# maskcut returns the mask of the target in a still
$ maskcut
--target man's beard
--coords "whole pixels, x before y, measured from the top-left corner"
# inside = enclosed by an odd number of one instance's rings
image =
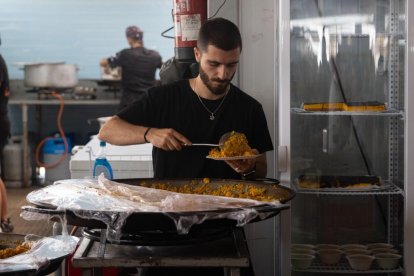
[[[215,78],[214,78],[210,80],[208,76],[202,68],[203,67],[199,66],[199,71],[200,77],[206,87],[215,95],[221,95],[225,94],[228,90],[228,87],[230,83],[234,76],[234,74],[230,77],[231,78],[226,80],[222,80]],[[218,86],[214,86],[213,82],[220,85]]]

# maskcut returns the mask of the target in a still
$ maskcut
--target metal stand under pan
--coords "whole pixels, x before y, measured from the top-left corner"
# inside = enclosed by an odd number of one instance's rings
[[[161,238],[162,234],[150,237],[133,237],[132,240],[124,240],[107,242],[107,230],[84,230],[83,238],[72,260],[73,266],[82,269],[82,275],[99,275],[103,268],[113,267],[124,268],[137,268],[141,271],[139,275],[166,275],[162,274],[150,273],[151,269],[164,269],[164,270],[185,269],[192,270],[218,268],[223,275],[239,276],[242,268],[250,268],[250,259],[246,240],[244,234],[243,229],[238,227],[233,227],[225,231],[221,229],[210,233],[205,233],[191,237],[174,240],[174,237],[164,236],[164,242]],[[153,245],[141,245],[149,243]]]
[[[231,235],[232,228],[226,227],[209,228],[205,227],[198,228],[194,227],[188,234],[179,234],[175,232],[153,231],[143,231],[132,234],[123,234],[119,240],[106,240],[106,243],[125,245],[148,246],[174,246],[188,244],[195,244],[219,239]],[[95,241],[100,241],[107,231],[104,229],[94,229],[84,228],[82,231],[82,236]]]

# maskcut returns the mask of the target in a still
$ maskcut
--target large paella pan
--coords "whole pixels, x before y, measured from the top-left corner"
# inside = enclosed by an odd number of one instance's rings
[[[294,197],[294,192],[288,188],[279,185],[277,180],[267,181],[257,181],[218,179],[190,179],[157,180],[152,178],[142,179],[124,179],[113,182],[102,177],[94,180],[77,179],[58,181],[53,185],[31,192],[26,199],[35,206],[27,206],[23,207],[26,216],[42,214],[52,216],[65,216],[68,224],[87,227],[107,228],[113,233],[131,233],[147,231],[174,232],[182,234],[188,233],[192,227],[211,227],[227,225],[242,226],[248,223],[266,219],[276,215],[282,210],[289,208],[286,203]],[[228,196],[214,195],[215,191],[227,189]],[[181,187],[188,187],[190,194],[176,191]],[[258,197],[244,198],[249,192]],[[207,194],[199,194],[203,187],[207,190]],[[153,189],[164,187],[168,190]],[[235,197],[228,197],[233,193]]]

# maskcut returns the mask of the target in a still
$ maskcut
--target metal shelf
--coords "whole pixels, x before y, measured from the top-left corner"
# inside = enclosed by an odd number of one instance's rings
[[[402,189],[392,183],[385,181],[384,184],[384,188],[372,189],[362,190],[364,189],[357,189],[337,188],[305,189],[299,188],[295,182],[293,185],[293,187],[296,193],[301,194],[306,194],[329,195],[384,195],[399,194],[403,194]]]
[[[379,37],[387,37],[400,39],[404,39],[405,35],[402,33],[377,33],[376,36]],[[345,33],[340,35],[342,39],[343,38],[369,38],[370,36],[370,34],[357,34],[353,33],[345,34]],[[305,38],[305,35],[301,34],[301,33],[295,32],[293,36],[295,38]],[[302,31],[302,33],[308,33],[310,32],[308,31]]]
[[[304,272],[327,273],[353,273],[363,274],[386,273],[403,273],[404,270],[400,267],[390,270],[381,268],[377,265],[375,259],[372,265],[370,270],[365,271],[355,270],[351,268],[348,262],[344,257],[339,262],[339,263],[334,265],[330,265],[322,264],[319,259],[315,259],[311,265],[311,266],[306,269],[300,269],[292,268],[293,271],[300,272]]]
[[[404,117],[404,111],[391,108],[390,108],[384,111],[362,111],[358,112],[344,111],[309,111],[305,110],[302,108],[291,108],[291,112],[295,114],[304,115],[316,115],[343,116],[399,116]]]

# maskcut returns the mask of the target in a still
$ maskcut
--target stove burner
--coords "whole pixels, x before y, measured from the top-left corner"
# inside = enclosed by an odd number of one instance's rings
[[[56,98],[52,96],[52,91],[42,91],[37,93],[37,97],[39,100],[44,99],[56,99]]]
[[[73,257],[72,262],[73,266],[83,269],[82,275],[102,275],[104,268],[110,267],[125,268],[127,271],[130,268],[138,268],[139,275],[243,275],[254,275],[240,272],[249,268],[250,264],[249,252],[243,229],[239,227],[227,227],[225,232],[229,233],[224,237],[204,242],[196,242],[182,245],[148,246],[143,246],[123,245],[106,243],[101,235],[100,241],[92,240],[87,237],[83,238]],[[208,237],[212,229],[206,230]],[[102,233],[107,233],[106,229],[101,229]],[[172,236],[164,236],[164,240]],[[220,227],[222,231],[225,228]]]
[[[123,234],[120,240],[107,240],[107,243],[123,245],[159,246],[194,244],[220,239],[227,236],[231,233],[231,228],[227,227],[210,228],[202,227],[191,231],[187,234],[181,235],[174,232],[164,232],[158,231],[146,232],[142,232],[138,234]],[[100,241],[102,229],[94,229],[84,228],[81,235],[93,241]]]
[[[96,88],[89,87],[77,86],[74,90],[72,94],[72,98],[75,99],[96,99],[96,94],[97,92]]]
[[[97,92],[96,88],[90,87],[77,86],[73,88],[62,88],[40,87],[35,87],[26,91],[29,93],[36,93],[39,100],[56,99],[56,98],[52,96],[52,93],[55,92],[65,97],[65,99],[70,97],[71,99],[78,100],[92,100],[97,98]]]
[[[26,91],[26,92],[31,93],[36,93],[39,100],[52,99],[57,99],[51,95],[53,94],[51,93],[55,92],[61,95],[67,94],[71,94],[73,91],[73,89],[71,88],[61,88],[43,87],[34,87]]]

